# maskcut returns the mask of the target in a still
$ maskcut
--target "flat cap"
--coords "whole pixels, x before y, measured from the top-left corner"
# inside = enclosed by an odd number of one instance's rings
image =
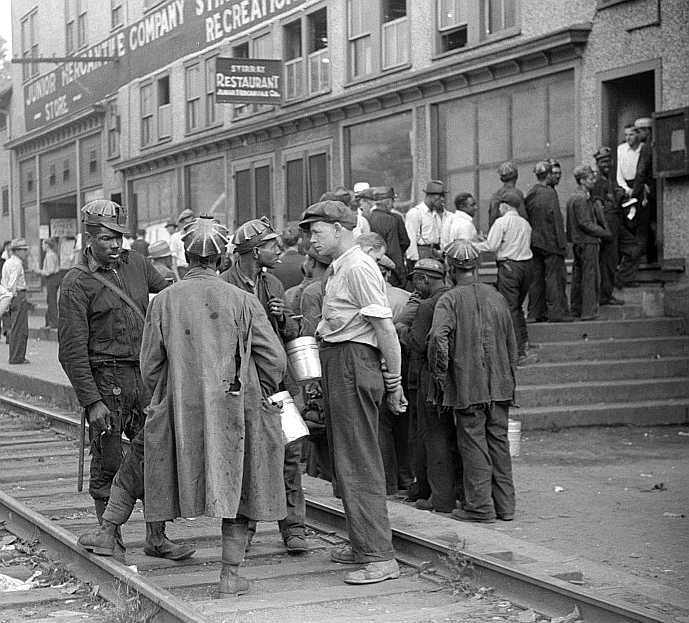
[[[596,161],[607,159],[612,159],[612,151],[609,147],[605,146],[601,146],[594,154],[593,156]]]
[[[386,255],[384,255],[378,259],[377,262],[380,266],[389,270],[395,270],[395,264],[393,260]]]
[[[653,119],[650,117],[643,117],[635,120],[634,125],[635,128],[653,128]]]
[[[445,194],[445,190],[443,181],[438,180],[432,180],[428,181],[423,191],[427,194]]]
[[[194,215],[191,209],[185,209],[178,215],[177,220],[177,225],[178,225],[184,221],[191,218],[194,218]]]
[[[520,195],[516,191],[512,190],[508,190],[503,193],[501,198],[501,202],[505,203],[515,208],[519,208],[522,203],[522,199]]]
[[[387,199],[394,199],[395,195],[394,190],[392,187],[379,186],[368,189],[372,192],[372,199],[375,201],[379,201]]]
[[[363,191],[369,189],[370,185],[366,182],[358,182],[354,184],[353,188],[353,192],[357,195]]]
[[[357,197],[360,199],[374,200],[374,189],[370,187],[366,187],[368,188],[363,189],[357,193]]]
[[[331,200],[324,200],[311,205],[305,211],[299,224],[300,227],[307,229],[314,222],[339,223],[347,229],[353,230],[357,222],[357,214],[342,202]]]
[[[168,227],[176,227],[177,225],[175,221],[168,221],[165,225],[166,229]]]
[[[171,251],[168,242],[163,240],[159,240],[154,242],[149,245],[148,250],[148,254],[151,259],[158,259],[167,257],[171,255]]]
[[[10,249],[28,249],[29,247],[25,239],[23,238],[16,238],[11,241],[10,245]]]
[[[438,260],[431,258],[422,258],[416,262],[412,271],[412,274],[427,274],[434,277],[441,278],[445,277],[445,267],[443,263]]]
[[[499,166],[497,171],[499,178],[503,181],[514,179],[518,177],[518,170],[514,163],[510,161],[505,161]]]

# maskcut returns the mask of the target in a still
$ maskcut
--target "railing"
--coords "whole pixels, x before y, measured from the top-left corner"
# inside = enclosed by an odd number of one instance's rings
[[[312,53],[308,57],[308,74],[309,94],[313,95],[329,91],[330,87],[330,61],[327,47]]]
[[[292,99],[300,97],[304,94],[304,82],[303,78],[304,66],[303,57],[299,57],[286,62],[285,63],[285,99]]]

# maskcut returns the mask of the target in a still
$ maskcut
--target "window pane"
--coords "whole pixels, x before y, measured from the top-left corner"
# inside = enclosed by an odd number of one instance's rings
[[[152,111],[152,101],[151,97],[152,87],[150,84],[141,87],[141,114],[144,115],[150,114]]]
[[[236,225],[238,226],[247,221],[253,218],[251,183],[251,169],[248,169],[235,172],[235,195],[236,217]]]
[[[439,24],[440,29],[450,28],[462,24],[466,21],[460,9],[460,0],[438,0]]]
[[[369,0],[349,0],[349,38],[354,38],[363,34],[367,34],[371,32],[371,20],[367,10],[370,9]]]
[[[509,158],[508,147],[509,100],[507,95],[500,95],[485,98],[480,101],[478,108],[478,124],[479,160],[483,163],[499,163]]]
[[[476,134],[475,129],[475,106],[473,102],[467,99],[459,99],[438,105],[438,169],[446,175],[458,169],[473,166],[475,161]],[[456,147],[462,145],[461,150]]]
[[[239,45],[232,48],[232,56],[235,58],[249,58],[249,42],[244,43]]]
[[[271,189],[270,168],[267,164],[267,166],[255,167],[255,174],[256,219],[262,216],[271,216]]]
[[[186,99],[191,99],[200,95],[199,86],[199,65],[193,65],[186,69],[185,77]]]
[[[142,179],[136,180],[131,183],[131,192],[136,204],[136,218],[138,227],[147,227],[148,225],[167,221],[177,212],[176,206],[177,190],[176,175],[173,171],[160,174],[152,175]]]
[[[170,104],[170,93],[169,78],[170,77],[166,76],[159,79],[157,83],[158,87],[158,106]]]
[[[304,63],[303,59],[296,59],[285,63],[286,98],[290,99],[303,95],[304,89],[303,80],[304,82]]]
[[[318,201],[322,194],[326,192],[328,188],[327,171],[327,154],[317,154],[309,157],[309,196],[308,203],[311,204]]]
[[[574,83],[570,74],[566,79],[558,81],[549,85],[548,92],[549,124],[549,141],[551,153],[557,154],[568,153],[574,154],[574,142],[575,132],[574,113],[572,104],[575,100],[574,89]]]
[[[461,26],[459,28],[441,33],[441,52],[445,52],[461,48],[467,45],[468,31],[467,26]]]
[[[216,119],[215,87],[214,81],[215,79],[215,59],[208,59],[205,64],[206,68],[206,126],[215,123]]]
[[[272,39],[270,33],[263,36],[255,38],[252,42],[252,49],[253,51],[252,58],[264,59],[268,59],[272,57]]]
[[[304,161],[301,159],[288,161],[286,164],[286,177],[287,221],[294,221],[299,219],[307,204],[304,194]]]
[[[383,37],[383,68],[392,67],[407,62],[408,58],[408,20],[404,19],[399,21],[387,23],[383,25],[382,33]]]
[[[225,189],[224,158],[220,158],[188,166],[185,168],[187,188],[187,208],[194,209],[197,213],[210,215],[224,224],[227,222]]]
[[[358,182],[367,182],[372,186],[393,186],[401,201],[409,200],[411,196],[411,187],[413,172],[413,162],[411,148],[412,113],[404,113],[352,126],[348,129],[350,150],[349,156],[351,177],[349,187]]]
[[[389,22],[406,16],[406,0],[383,0],[383,22]]]
[[[302,37],[301,20],[298,20],[289,24],[284,27],[284,44],[285,52],[284,60],[291,60],[302,56]]]
[[[546,96],[545,87],[532,85],[528,90],[516,91],[512,97],[512,152],[518,155],[519,159],[532,159],[536,160],[543,157],[546,152]]]
[[[327,17],[327,10],[324,8],[311,14],[307,17],[308,23],[308,53],[327,48],[328,44]]]
[[[350,43],[352,54],[352,77],[364,76],[372,73],[371,36],[364,36]]]

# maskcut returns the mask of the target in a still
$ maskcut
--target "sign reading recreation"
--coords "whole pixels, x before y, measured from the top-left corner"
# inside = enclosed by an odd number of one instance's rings
[[[72,61],[61,64],[24,85],[24,107],[26,131],[36,129],[100,102],[125,84],[151,73],[183,56],[204,50],[261,23],[301,5],[306,0],[168,0],[146,13],[143,17],[113,33],[109,37],[78,53],[80,57],[113,57],[117,60]],[[254,97],[243,101],[267,102]],[[51,66],[39,64],[41,70]]]
[[[277,60],[236,58],[226,58],[220,57],[216,59],[215,76],[216,103],[249,103],[280,104],[282,98],[281,89],[282,62]]]

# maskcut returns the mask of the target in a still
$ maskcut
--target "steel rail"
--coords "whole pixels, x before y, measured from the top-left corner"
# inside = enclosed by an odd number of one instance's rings
[[[573,585],[555,577],[529,572],[484,556],[462,551],[461,555],[472,567],[475,580],[488,585],[518,604],[552,616],[567,614],[577,607],[583,620],[599,623],[672,623],[674,619],[625,602],[596,594],[593,590]],[[398,554],[430,563],[440,569],[447,568],[449,556],[459,553],[446,544],[428,539],[410,532],[393,528],[393,543]],[[336,507],[306,495],[307,517],[309,525],[333,527],[340,531],[346,530],[344,512]],[[78,429],[79,419],[17,399],[0,395],[0,404],[48,419],[67,429]],[[59,550],[72,557],[83,554],[72,535],[26,507],[32,519],[24,519],[27,534],[33,529],[31,521],[49,524],[38,529],[50,538],[50,529],[61,535],[56,544]],[[129,585],[128,579],[137,580],[142,587],[132,586],[153,603],[162,609],[167,606],[160,601],[160,589],[155,588],[150,598],[143,590],[144,586],[151,591],[151,586],[142,582],[139,575],[122,572],[122,566],[90,554],[86,554],[99,568],[115,575],[123,583]],[[4,515],[8,497],[3,494],[0,498],[0,514]],[[170,595],[181,614],[185,604]],[[172,620],[195,622],[203,619],[193,618],[193,611],[191,617]],[[75,552],[64,544],[74,545]]]

